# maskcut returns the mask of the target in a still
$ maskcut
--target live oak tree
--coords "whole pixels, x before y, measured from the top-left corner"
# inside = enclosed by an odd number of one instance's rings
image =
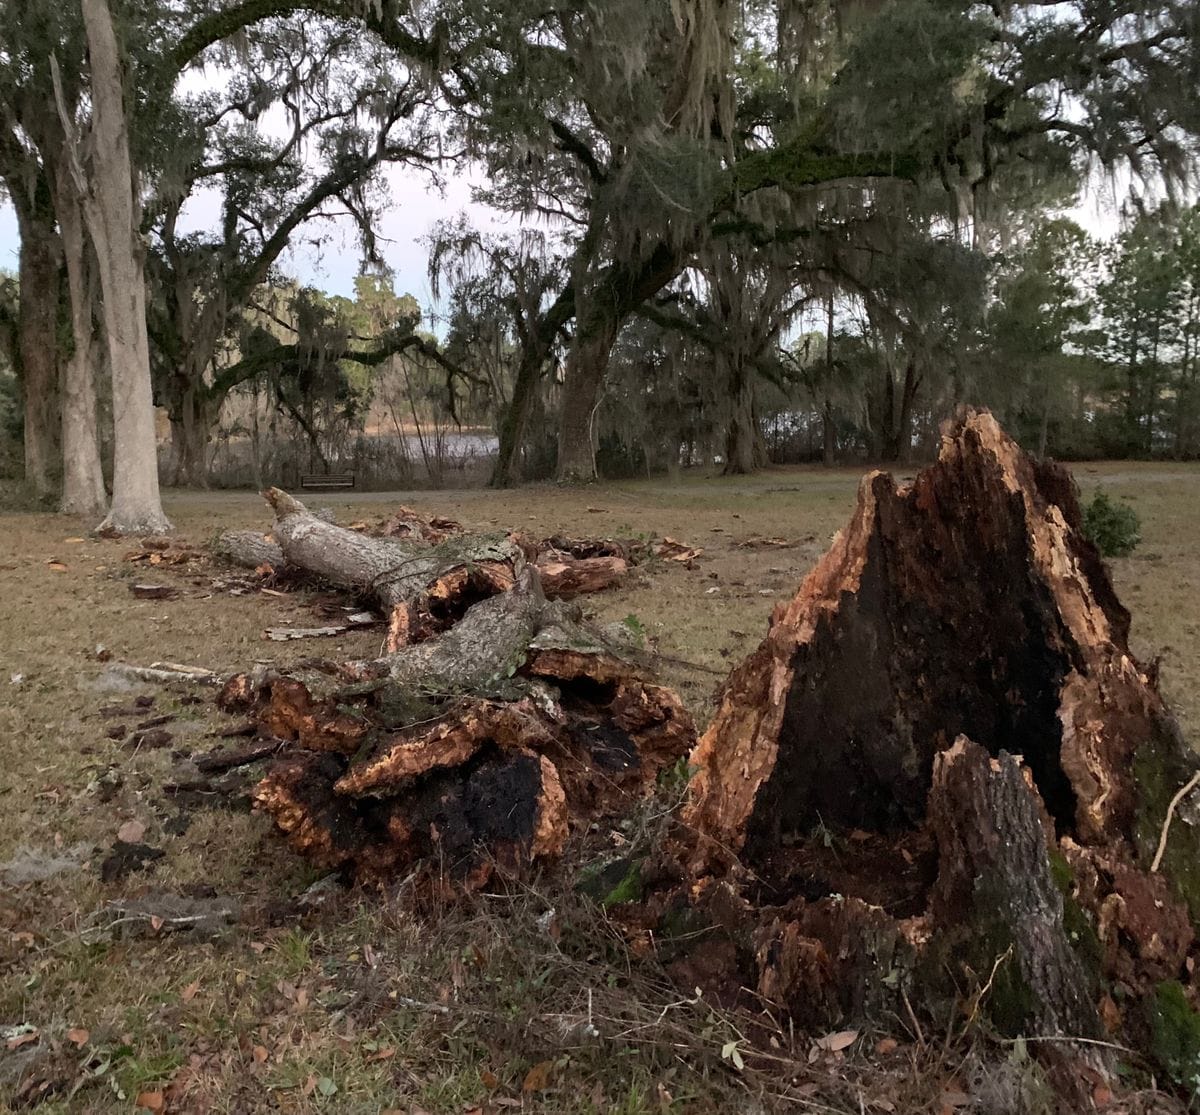
[[[216,45],[209,52],[230,72],[226,87],[211,89],[187,105],[188,156],[162,186],[152,225],[156,249],[150,257],[154,297],[151,316],[158,393],[172,420],[173,482],[205,483],[205,446],[229,391],[238,385],[238,368],[249,374],[255,365],[242,363],[216,373],[212,365],[222,344],[235,337],[258,291],[271,276],[282,253],[299,237],[321,238],[315,229],[343,216],[359,231],[366,256],[372,256],[374,218],[380,199],[378,173],[385,165],[404,162],[433,166],[439,156],[429,120],[429,88],[422,75],[400,65],[355,23],[307,15],[250,26],[232,47]],[[215,232],[183,236],[177,231],[181,215],[193,192],[203,188],[220,193],[221,221]],[[284,125],[262,126],[266,115],[283,116]]]

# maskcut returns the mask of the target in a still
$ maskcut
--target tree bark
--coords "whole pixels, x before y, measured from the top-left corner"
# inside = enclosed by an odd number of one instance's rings
[[[63,482],[61,509],[64,513],[91,517],[105,514],[107,503],[99,443],[95,381],[95,362],[99,355],[93,320],[93,310],[96,300],[94,268],[88,252],[81,201],[64,166],[56,175],[56,201],[67,276],[73,344],[73,349],[64,371],[62,420]]]
[[[724,475],[749,475],[766,463],[766,456],[758,423],[753,369],[746,366],[745,362],[736,355],[730,359],[726,380],[731,411],[726,430]]]
[[[577,333],[567,357],[559,426],[557,480],[567,484],[591,483],[597,479],[594,440],[594,422],[600,391],[620,325],[615,307],[598,298],[586,319],[578,322]]]
[[[827,469],[834,466],[836,459],[836,426],[833,415],[831,403],[826,399],[822,411],[822,463]]]
[[[130,157],[128,127],[119,48],[107,0],[81,0],[89,52],[92,102],[91,149],[91,192],[86,204],[87,224],[98,259],[103,305],[103,317],[112,376],[115,448],[112,504],[100,530],[118,533],[163,533],[173,529],[161,507],[145,301],[144,250],[141,240],[135,176]]]
[[[679,274],[687,255],[683,245],[673,246],[661,241],[641,262],[624,261],[611,265],[594,281],[586,295],[575,295],[576,329],[568,355],[559,424],[557,477],[560,483],[587,483],[596,480],[594,445],[594,421],[602,387],[617,336],[628,315]]]
[[[521,357],[514,384],[512,398],[500,424],[497,458],[489,485],[498,488],[509,487],[519,479],[517,461],[528,431],[530,418],[535,406],[540,381],[559,331],[570,317],[574,306],[574,289],[568,285],[547,311],[523,337]]]
[[[24,448],[25,478],[38,498],[48,498],[57,491],[60,473],[62,424],[59,375],[58,312],[60,301],[60,241],[54,226],[53,205],[44,173],[39,172],[28,203],[17,206],[20,235],[18,335],[19,366],[24,403]]]

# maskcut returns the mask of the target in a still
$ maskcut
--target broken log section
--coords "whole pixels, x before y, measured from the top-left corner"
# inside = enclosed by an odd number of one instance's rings
[[[680,759],[696,739],[693,723],[674,693],[654,683],[598,632],[543,595],[535,566],[526,566],[510,590],[474,605],[454,627],[419,644],[405,646],[377,661],[345,664],[340,672],[349,689],[317,698],[296,679],[266,675],[257,683],[243,674],[227,682],[220,702],[229,711],[253,710],[262,736],[285,742],[281,755],[253,794],[257,805],[274,819],[296,849],[324,867],[341,867],[363,880],[387,880],[415,870],[468,887],[484,882],[498,864],[511,872],[561,852],[569,832],[602,816],[621,813],[652,790],[660,770]]]
[[[213,551],[224,560],[263,572],[298,572],[352,592],[389,617],[389,650],[420,641],[452,626],[473,603],[509,589],[516,570],[525,559],[537,563],[546,597],[567,600],[620,585],[634,562],[629,548],[610,540],[555,537],[537,543],[518,535],[468,535],[457,522],[442,518],[425,519],[409,508],[401,508],[381,525],[382,536],[343,527],[309,511],[302,503],[275,487],[263,493],[278,518],[272,535],[246,530],[227,530],[218,538]]]

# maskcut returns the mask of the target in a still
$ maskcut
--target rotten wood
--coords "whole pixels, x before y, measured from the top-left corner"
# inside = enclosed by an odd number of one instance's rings
[[[730,986],[747,986],[802,1022],[827,1026],[914,1009],[943,1025],[949,1004],[1008,1033],[1080,1038],[1083,1044],[1053,1042],[1055,1060],[1102,1072],[1109,1062],[1087,1038],[1145,1042],[1145,1008],[1159,980],[1189,978],[1200,894],[1200,827],[1182,792],[1200,767],[1159,695],[1155,678],[1129,650],[1129,619],[1094,548],[1083,536],[1076,490],[1064,468],[1027,458],[986,412],[967,412],[945,431],[938,461],[905,487],[880,472],[864,478],[853,518],[789,603],[776,608],[765,642],[729,677],[710,725],[689,759],[694,772],[657,904],[665,910],[681,902],[731,940],[724,977]],[[1104,987],[1117,987],[1127,1008],[1100,1018]],[[1169,842],[1160,838],[1175,809]]]
[[[623,813],[653,789],[659,772],[685,754],[696,738],[692,721],[675,695],[652,681],[600,632],[586,625],[565,605],[545,600],[535,566],[526,565],[510,590],[478,602],[450,629],[373,661],[343,664],[339,672],[348,687],[322,698],[292,677],[232,678],[221,699],[228,710],[256,707],[260,734],[291,742],[253,794],[258,808],[271,815],[296,849],[323,867],[340,867],[365,880],[387,880],[405,872],[447,877],[459,886],[479,886],[498,866],[513,872],[561,853],[569,833],[603,816]]]

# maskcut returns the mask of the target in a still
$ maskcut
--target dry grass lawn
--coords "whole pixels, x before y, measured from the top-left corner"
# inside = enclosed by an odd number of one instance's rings
[[[757,1054],[744,1043],[742,1025],[667,985],[652,961],[631,960],[599,909],[549,880],[520,892],[481,897],[467,909],[413,913],[399,895],[333,893],[324,904],[295,905],[316,877],[284,848],[263,819],[239,808],[169,800],[162,788],[178,752],[213,746],[206,734],[227,725],[210,702],[188,703],[185,689],[106,690],[97,645],[126,662],[174,661],[228,671],[259,660],[370,654],[381,639],[377,629],[319,642],[265,642],[266,626],[313,624],[312,593],[232,596],[210,590],[213,569],[148,571],[122,560],[130,544],[86,538],[88,524],[50,515],[6,514],[0,521],[0,1102],[41,1101],[43,1111],[130,1111],[139,1097],[152,1109],[182,1111],[616,1112],[801,1110],[858,1112],[867,1110],[942,1111],[944,1089],[968,1090],[981,1110],[1032,1109],[1039,1083],[1027,1062],[1011,1057],[984,1082],[972,1041],[925,1049],[896,1022],[894,1052],[866,1034],[844,1055],[807,1060],[812,1041],[782,1031]],[[749,478],[622,483],[579,492],[552,489],[321,497],[343,523],[381,517],[397,502],[461,519],[470,528],[621,536],[670,535],[705,550],[695,570],[661,561],[639,570],[627,587],[584,601],[602,621],[636,616],[661,657],[662,673],[703,719],[724,673],[760,640],[773,604],[789,596],[852,508],[859,473],[789,468]],[[1186,465],[1080,465],[1078,481],[1130,501],[1143,518],[1143,543],[1133,557],[1112,563],[1119,593],[1134,615],[1135,647],[1144,659],[1161,655],[1163,686],[1191,737],[1200,739],[1200,469]],[[102,911],[115,900],[165,894],[237,899],[238,923],[215,937],[132,921],[109,927]],[[182,538],[201,545],[226,526],[267,526],[266,505],[248,494],[170,495],[166,507]],[[157,695],[145,717],[171,714],[169,747],[133,749],[108,736],[101,706],[130,704],[139,691]],[[99,868],[121,826],[132,820],[164,857],[118,881],[102,882]],[[183,595],[167,602],[134,599],[129,586],[136,579],[175,583]],[[787,539],[785,548],[743,546],[763,537]]]

